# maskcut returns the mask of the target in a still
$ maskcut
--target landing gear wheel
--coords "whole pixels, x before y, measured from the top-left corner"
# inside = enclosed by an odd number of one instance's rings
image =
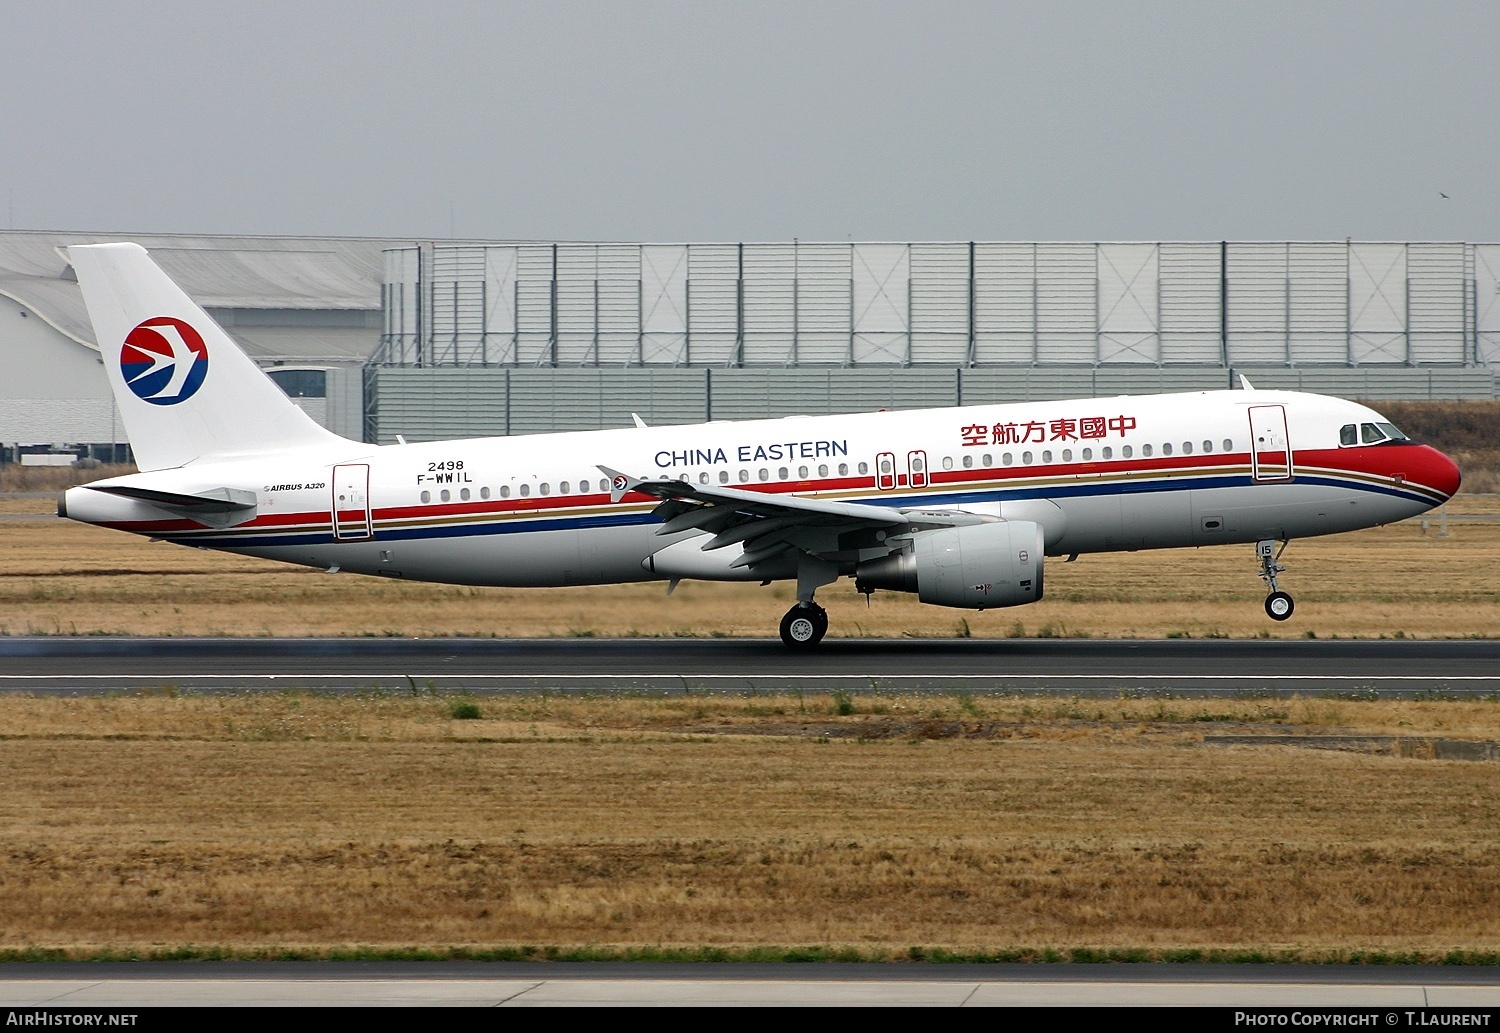
[[[793,648],[810,648],[816,646],[823,638],[827,631],[828,621],[826,612],[822,607],[813,603],[796,605],[785,614],[780,623],[780,636],[786,645]]]
[[[1267,597],[1265,603],[1265,610],[1272,619],[1278,621],[1285,621],[1293,615],[1294,603],[1292,597],[1285,592],[1275,591]]]

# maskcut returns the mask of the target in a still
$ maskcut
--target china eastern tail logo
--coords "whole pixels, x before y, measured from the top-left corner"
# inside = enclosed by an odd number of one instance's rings
[[[189,324],[179,319],[163,316],[145,320],[127,335],[119,358],[125,383],[135,395],[152,404],[169,405],[184,401],[196,393],[204,381],[208,366],[207,347],[200,334]]]

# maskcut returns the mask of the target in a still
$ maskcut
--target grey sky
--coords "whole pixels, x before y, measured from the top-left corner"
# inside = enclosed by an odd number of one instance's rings
[[[0,70],[0,201],[15,228],[449,237],[462,237],[656,240],[973,239],[1500,239],[1500,4],[1476,3],[624,3],[24,3],[0,4],[8,45]]]

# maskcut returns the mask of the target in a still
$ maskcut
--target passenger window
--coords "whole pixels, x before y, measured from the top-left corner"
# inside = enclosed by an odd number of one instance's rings
[[[888,460],[882,460],[880,463],[880,472],[884,474],[888,474],[892,472],[892,463]]]
[[[708,472],[705,471],[700,473],[699,478],[699,483],[706,485],[710,483],[710,476]]]
[[[809,468],[805,466],[798,467],[798,478],[804,480],[808,478],[809,474]]]
[[[730,479],[729,471],[725,470],[721,470],[719,474],[719,482],[722,484],[728,484]]]
[[[509,486],[502,486],[500,489],[500,496],[503,498],[510,498],[511,490]]]
[[[769,480],[769,468],[760,468],[759,473],[759,481],[765,482]]]
[[[1084,448],[1081,452],[1081,459],[1084,461],[1091,461],[1093,456],[1091,448]]]
[[[942,461],[943,469],[948,470],[952,470],[954,466],[952,456],[945,456]]]
[[[986,453],[982,455],[981,460],[982,466],[987,468],[992,466],[993,458],[991,454]]]
[[[829,474],[829,467],[825,464],[820,464],[818,468],[818,476],[826,478]]]
[[[1151,457],[1153,453],[1153,446],[1149,444],[1145,444],[1142,448],[1142,453],[1143,457]]]
[[[1224,439],[1222,446],[1224,451],[1229,452],[1233,450],[1233,443],[1231,439]]]
[[[431,495],[430,491],[422,491],[420,495],[420,501],[423,503],[431,503]]]
[[[1064,462],[1071,462],[1073,458],[1073,454],[1071,449],[1064,449],[1061,454],[1061,457]]]
[[[443,489],[440,494],[440,500],[445,503],[451,500],[451,492],[447,489]]]
[[[540,485],[540,494],[544,496],[548,495],[550,492],[550,485],[546,482],[542,482]]]
[[[863,475],[868,475],[868,464],[865,462],[859,462],[857,468],[858,474]],[[840,469],[841,475],[845,470],[846,464],[840,464]]]
[[[1029,451],[1022,453],[1021,459],[1022,465],[1030,465],[1033,461],[1033,453]]]
[[[1002,463],[1006,466],[1012,465],[1013,461],[1013,457],[1011,453],[1004,453],[1002,457]]]
[[[1191,442],[1184,442],[1182,448],[1183,455],[1190,455],[1193,451],[1193,447]]]
[[[1133,451],[1132,446],[1126,445],[1121,449],[1122,458],[1131,458]]]
[[[1112,458],[1112,448],[1105,446],[1101,451],[1101,459],[1108,460]]]
[[[470,489],[466,488],[460,490],[460,499],[464,501],[470,500],[471,496]]]
[[[1049,449],[1042,452],[1041,457],[1043,463],[1052,463],[1052,453]]]
[[[481,487],[480,492],[480,498],[488,500],[491,496],[491,492],[490,488],[486,486],[487,487]]]
[[[972,454],[967,454],[962,457],[962,464],[964,468],[973,468],[973,458]]]
[[[839,476],[847,476],[849,471],[848,464],[842,463],[838,465],[838,472]],[[864,464],[860,464],[861,466],[860,473],[864,473]]]
[[[524,483],[519,486],[519,494],[523,497],[529,497],[531,488],[529,484]]]
[[[1373,423],[1365,423],[1361,425],[1361,442],[1367,444],[1372,443],[1376,443],[1384,439],[1384,435],[1380,431]]]
[[[778,480],[784,480],[788,479],[788,468],[784,467],[778,468],[778,475],[777,473]]]
[[[566,495],[569,494],[570,488],[570,484],[567,480],[560,483],[559,490],[560,494]]]
[[[1168,456],[1172,455],[1172,445],[1169,443],[1164,443],[1162,447],[1162,456]]]
[[[1202,449],[1204,453],[1211,453],[1213,450],[1213,444],[1211,440],[1205,440],[1202,444]]]
[[[739,480],[743,483],[749,482],[751,475],[749,469],[741,469],[739,472]]]
[[[1348,424],[1341,427],[1339,434],[1341,446],[1351,446],[1357,444],[1357,429],[1355,424]]]

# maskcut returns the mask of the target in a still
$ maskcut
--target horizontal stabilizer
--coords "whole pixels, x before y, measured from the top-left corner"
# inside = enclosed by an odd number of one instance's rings
[[[126,485],[89,486],[91,490],[139,500],[172,511],[209,526],[226,527],[246,522],[256,515],[258,500],[254,492],[228,487],[213,488],[197,494],[184,494]]]

